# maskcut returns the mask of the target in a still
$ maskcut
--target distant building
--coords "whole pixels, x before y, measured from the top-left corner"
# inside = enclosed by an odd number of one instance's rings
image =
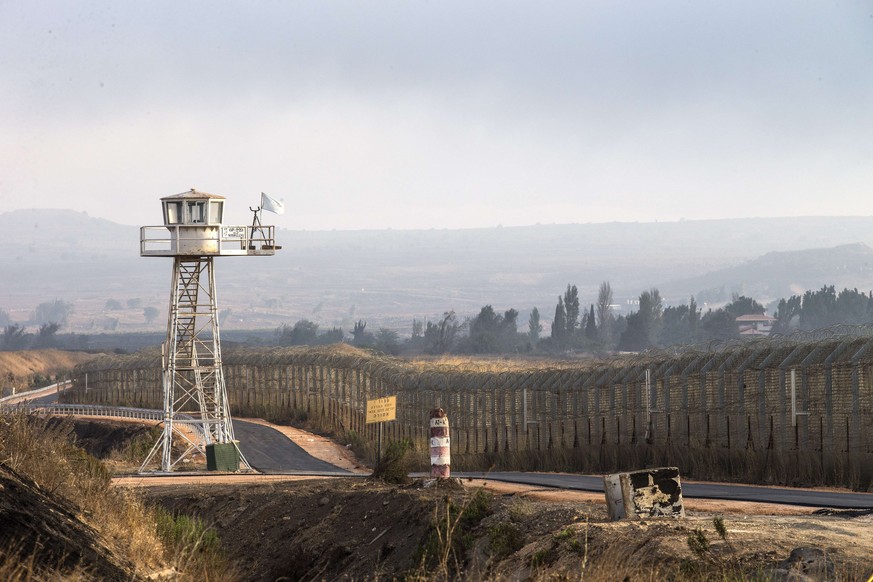
[[[750,314],[741,316],[736,318],[738,328],[740,336],[768,336],[776,319],[765,314]]]

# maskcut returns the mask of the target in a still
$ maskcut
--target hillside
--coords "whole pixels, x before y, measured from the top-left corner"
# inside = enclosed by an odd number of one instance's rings
[[[719,297],[733,290],[758,299],[765,304],[769,301],[802,293],[808,289],[818,289],[825,285],[833,285],[838,289],[846,288],[873,289],[873,248],[864,243],[858,243],[827,248],[774,252],[768,253],[756,259],[731,267],[716,270],[700,276],[671,282],[662,287],[662,292],[669,293],[684,289],[698,289],[702,297],[712,296]]]
[[[77,364],[93,359],[97,355],[80,352],[69,352],[57,350],[29,350],[31,351],[0,352],[0,396],[4,396],[15,386],[17,392],[28,388],[31,379],[35,376],[45,377],[54,376],[61,372],[70,371]]]
[[[732,291],[775,293],[809,283],[812,287],[844,281],[847,286],[864,288],[868,281],[826,259],[807,265],[801,257],[788,268],[778,265],[794,251],[862,244],[873,245],[873,217],[806,217],[639,223],[574,224],[456,230],[278,231],[277,236],[284,249],[271,258],[220,259],[216,271],[224,329],[272,328],[307,317],[324,327],[341,326],[348,330],[357,319],[367,319],[372,329],[385,325],[407,334],[413,317],[433,319],[449,309],[468,316],[489,302],[497,309],[517,308],[521,313],[518,321],[526,321],[528,311],[536,305],[547,320],[559,293],[570,283],[577,284],[582,304],[594,302],[600,281],[611,281],[615,302],[623,307],[650,286],[660,286],[667,303],[685,301],[691,294],[722,287],[725,300]],[[4,252],[0,254],[0,305],[15,321],[26,325],[36,304],[60,298],[73,304],[74,311],[65,330],[81,333],[161,331],[166,323],[163,314],[147,322],[142,309],[153,306],[165,314],[171,266],[169,259],[138,257],[138,229],[66,210],[23,210],[0,214]],[[771,267],[745,267],[770,252]],[[122,309],[107,310],[108,299],[122,303]]]

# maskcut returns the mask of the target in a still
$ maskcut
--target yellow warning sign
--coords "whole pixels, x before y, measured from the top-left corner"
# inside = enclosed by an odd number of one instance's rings
[[[388,397],[371,400],[367,400],[366,411],[366,424],[370,423],[391,421],[396,419],[396,396],[390,396]]]

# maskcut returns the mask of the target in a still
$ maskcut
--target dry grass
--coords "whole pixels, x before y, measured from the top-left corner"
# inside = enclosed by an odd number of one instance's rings
[[[135,492],[111,486],[109,469],[72,443],[73,428],[71,422],[51,423],[43,418],[15,414],[0,416],[0,460],[14,471],[31,479],[42,491],[62,497],[76,508],[79,519],[97,531],[101,543],[123,562],[132,566],[137,575],[146,576],[155,571],[185,565],[181,579],[215,580],[228,578],[224,562],[218,556],[210,555],[208,560],[198,560],[198,548],[188,548],[190,539],[162,539],[158,530],[158,515],[155,509],[147,506]],[[37,580],[45,577],[35,565],[41,561],[38,554],[32,554],[24,559],[7,549],[0,558],[0,580]],[[73,573],[63,572],[64,579],[92,579],[85,569]],[[51,568],[52,564],[41,564],[42,568]]]
[[[73,444],[73,428],[71,422],[49,423],[47,419],[17,414],[0,418],[0,450],[7,465],[18,473],[28,476],[43,490],[63,497],[79,508],[84,521],[95,527],[111,550],[127,557],[144,572],[157,566],[163,549],[154,529],[154,523],[148,510],[140,500],[127,491],[111,488],[109,472],[104,465]]]
[[[9,352],[0,352],[0,379],[4,379],[4,385],[10,374],[18,383],[36,374],[42,376],[54,375],[71,370],[77,365],[93,359],[98,356],[82,352],[70,352],[51,349],[47,350],[33,350]]]
[[[407,360],[399,360],[400,365],[408,365],[414,372],[432,372],[437,371],[460,372],[485,372],[490,373],[536,371],[542,371],[560,369],[575,370],[585,369],[603,360],[585,359],[561,360],[549,358],[522,357],[515,355],[510,358],[506,356],[456,356],[418,357]]]

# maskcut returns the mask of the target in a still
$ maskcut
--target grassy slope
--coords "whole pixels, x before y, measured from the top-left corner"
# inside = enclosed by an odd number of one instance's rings
[[[44,350],[33,350],[9,352],[0,352],[0,379],[6,379],[10,373],[18,380],[24,379],[35,374],[44,376],[57,374],[71,369],[78,364],[94,358],[97,355],[80,352],[70,352],[51,349]]]

